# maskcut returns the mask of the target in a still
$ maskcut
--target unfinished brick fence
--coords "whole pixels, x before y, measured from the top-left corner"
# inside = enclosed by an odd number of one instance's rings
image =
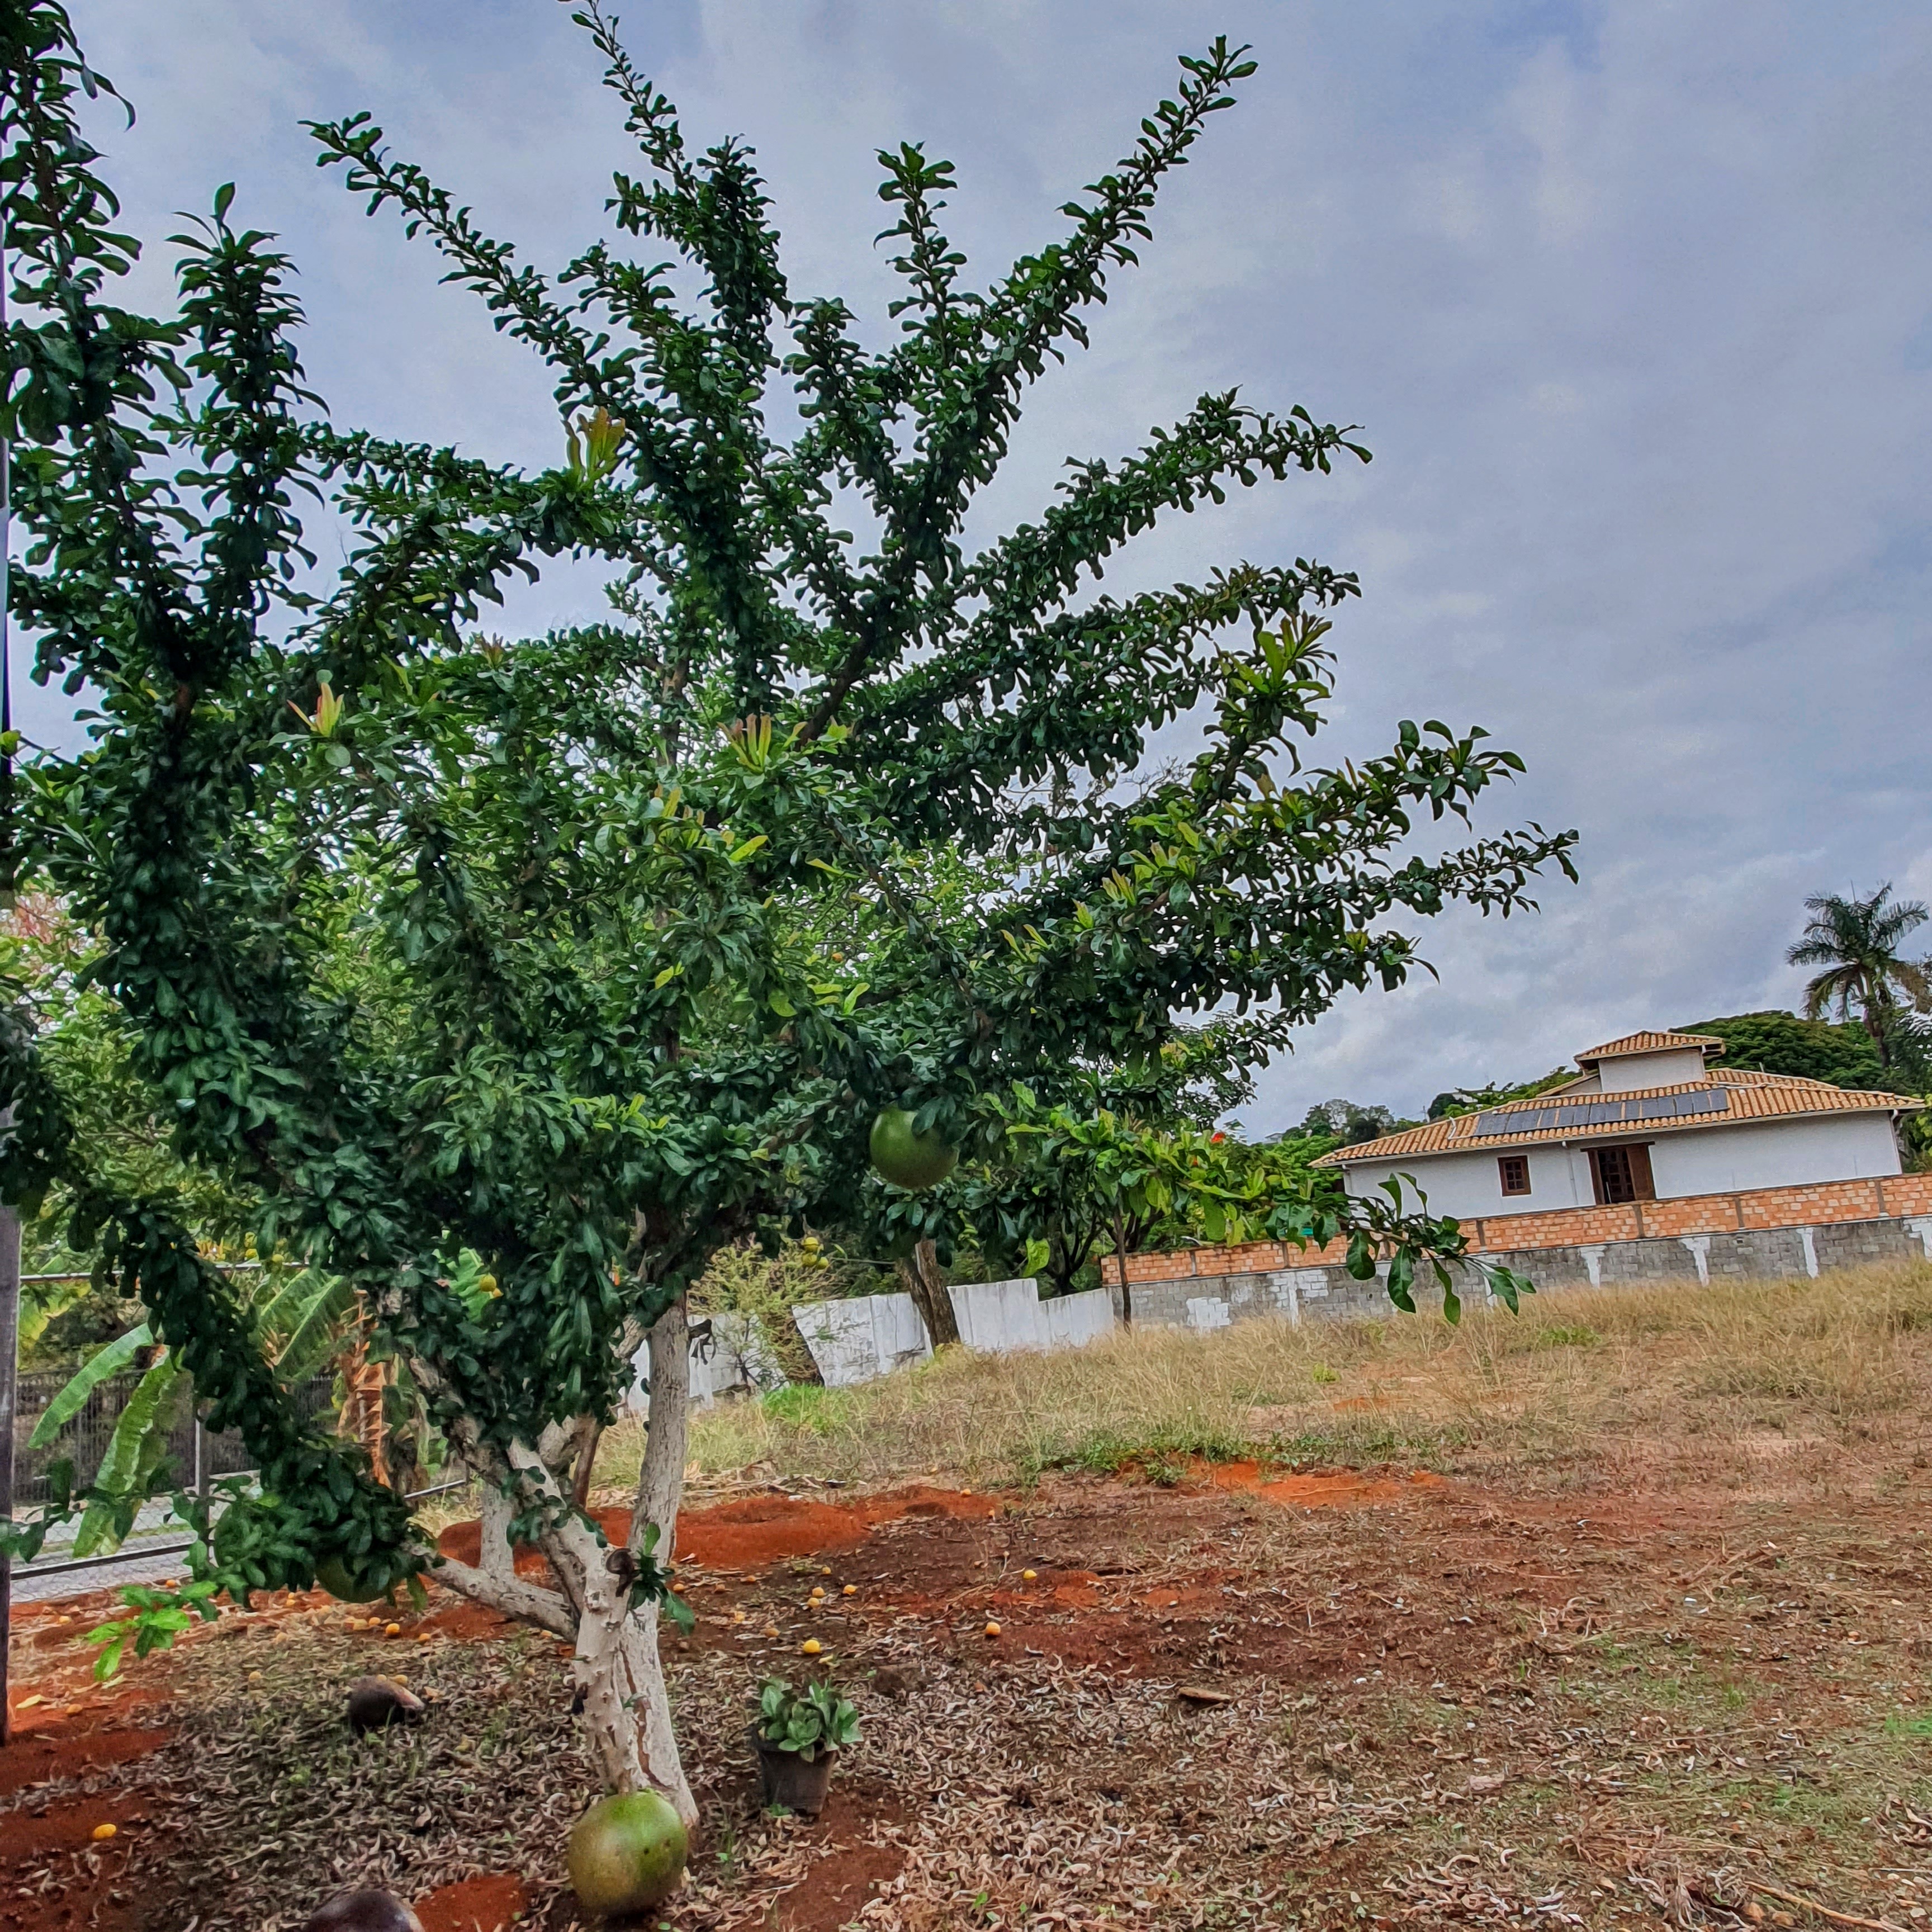
[[[1932,1260],[1932,1173],[1880,1178],[1493,1217],[1462,1223],[1471,1252],[1549,1288],[1817,1275],[1822,1269],[1887,1261]],[[1126,1282],[1136,1321],[1211,1329],[1253,1315],[1285,1314],[1291,1319],[1386,1312],[1390,1307],[1382,1279],[1359,1282],[1346,1273],[1342,1243],[1315,1250],[1271,1241],[1126,1256]],[[1120,1286],[1118,1262],[1103,1263],[1111,1286]],[[1480,1292],[1475,1270],[1461,1265],[1469,1292]]]

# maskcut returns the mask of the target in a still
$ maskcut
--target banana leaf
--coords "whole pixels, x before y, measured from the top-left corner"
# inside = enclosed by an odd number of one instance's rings
[[[282,1381],[292,1384],[307,1380],[335,1350],[342,1321],[354,1304],[354,1293],[351,1284],[344,1278],[323,1276],[312,1282],[309,1298],[278,1357],[275,1366]]]
[[[116,1339],[96,1353],[56,1395],[34,1429],[28,1445],[32,1450],[45,1448],[54,1441],[60,1430],[83,1407],[89,1395],[100,1382],[126,1368],[140,1348],[150,1346],[154,1340],[149,1328],[144,1323]]]
[[[168,1405],[182,1377],[172,1360],[165,1358],[148,1370],[119,1417],[94,1485],[121,1500],[119,1506],[104,1500],[89,1504],[77,1531],[73,1553],[76,1558],[93,1555],[105,1544],[118,1544],[127,1532],[146,1480],[165,1454]]]

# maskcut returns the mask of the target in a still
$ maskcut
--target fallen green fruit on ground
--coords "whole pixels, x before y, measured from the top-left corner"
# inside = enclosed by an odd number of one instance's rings
[[[655,1792],[608,1796],[592,1806],[571,1831],[566,1858],[572,1886],[583,1905],[592,1912],[612,1916],[645,1911],[670,1895],[681,1881],[688,1850],[686,1829],[670,1803]]]
[[[365,1604],[376,1600],[385,1594],[381,1588],[357,1586],[342,1558],[326,1557],[316,1566],[316,1583],[338,1600],[353,1604]]]
[[[875,1169],[888,1183],[913,1192],[928,1188],[945,1179],[957,1165],[958,1153],[934,1129],[915,1134],[913,1115],[905,1109],[894,1108],[882,1111],[875,1120],[870,1137],[870,1156]]]

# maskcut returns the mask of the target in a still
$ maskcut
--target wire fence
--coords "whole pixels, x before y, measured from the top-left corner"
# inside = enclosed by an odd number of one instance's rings
[[[52,1498],[52,1471],[63,1460],[70,1463],[76,1490],[92,1484],[102,1466],[120,1418],[142,1378],[139,1371],[104,1378],[92,1390],[82,1408],[63,1426],[52,1442],[38,1449],[28,1444],[46,1412],[71,1378],[71,1371],[22,1372],[17,1378],[15,1418],[15,1509],[43,1504]],[[164,1454],[179,1486],[197,1490],[222,1477],[250,1473],[253,1465],[238,1432],[209,1431],[199,1425],[193,1389],[185,1381],[178,1384],[170,1406]],[[315,1376],[295,1392],[304,1416],[314,1419],[334,1412],[333,1378]]]
[[[16,1384],[15,1511],[44,1504],[52,1499],[52,1471],[63,1459],[70,1463],[76,1490],[92,1483],[106,1456],[116,1424],[142,1377],[139,1371],[104,1378],[50,1442],[39,1449],[27,1446],[34,1431],[71,1375],[64,1372],[22,1373]],[[203,1492],[219,1478],[252,1474],[254,1465],[238,1432],[208,1431],[200,1422],[191,1387],[183,1382],[169,1420],[164,1454],[178,1486]],[[46,1556],[16,1572],[23,1578],[88,1570],[182,1553],[190,1546],[164,1501],[146,1507],[126,1540],[107,1553],[78,1558],[66,1556],[58,1544],[50,1544]],[[334,1415],[336,1406],[332,1376],[317,1376],[294,1391],[301,1412],[310,1420]],[[406,1492],[406,1500],[414,1502],[471,1488],[474,1478],[466,1470],[456,1479]]]

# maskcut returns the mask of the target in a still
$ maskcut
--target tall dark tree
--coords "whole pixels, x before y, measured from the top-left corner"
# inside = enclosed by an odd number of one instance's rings
[[[1418,957],[1412,925],[1454,900],[1508,914],[1574,838],[1530,826],[1428,855],[1417,821],[1457,818],[1520,761],[1471,730],[1403,723],[1385,755],[1324,769],[1300,759],[1330,689],[1330,623],[1358,586],[1320,562],[1242,564],[1142,596],[1095,595],[1102,562],[1167,514],[1366,454],[1348,430],[1214,394],[1121,462],[1077,461],[1048,508],[973,554],[960,533],[1034,382],[1086,338],[1084,316],[1147,236],[1156,192],[1252,65],[1224,40],[1190,58],[1123,160],[1066,206],[1059,238],[979,290],[940,226],[952,171],[910,146],[881,155],[897,271],[896,340],[870,346],[843,302],[792,292],[751,153],[730,140],[695,154],[592,0],[579,12],[642,158],[611,196],[614,230],[550,275],[522,261],[358,116],[314,130],[349,188],[425,241],[554,374],[566,461],[539,474],[330,428],[302,379],[287,264],[266,233],[231,225],[232,189],[178,241],[179,308],[156,320],[109,300],[133,256],[76,117],[88,75],[54,0],[11,0],[0,12],[4,197],[15,260],[7,412],[30,552],[11,592],[45,676],[100,694],[86,754],[32,760],[25,859],[101,940],[98,976],[133,1030],[134,1068],[172,1107],[177,1152],[255,1200],[254,1239],[353,1282],[449,1438],[491,1479],[482,1563],[438,1567],[452,1587],[570,1639],[589,1740],[612,1785],[658,1787],[691,1812],[658,1663],[657,1624],[684,1461],[687,1288],[723,1244],[856,1217],[874,1114],[891,1106],[969,1150],[997,1143],[996,1095],[1147,1054],[1186,1015],[1259,1010],[1278,1036],[1352,988],[1400,984]],[[434,1554],[355,1449],[305,1423],[172,1201],[103,1183],[26,1024],[0,1036],[16,1130],[0,1154],[0,1190],[72,1189],[82,1226],[264,1474],[210,1528],[197,1568],[230,1589],[308,1582],[320,1564],[367,1588],[418,1574]],[[614,1544],[572,1506],[570,1471],[648,1338],[652,1420],[635,1507]],[[617,574],[611,622],[508,641],[478,630],[505,581],[565,555],[602,560]],[[1417,1268],[1461,1253],[1458,1231],[1374,1201],[1342,1203],[1330,1222],[1405,1301]],[[968,926],[934,916],[921,896],[926,855],[943,847],[1013,861]],[[332,583],[304,551],[299,506],[325,496],[359,534]],[[1205,748],[1157,783],[1126,790],[1152,733],[1194,714]],[[549,1556],[556,1590],[513,1574],[511,1529]],[[802,428],[781,437],[764,415],[775,386],[795,396]],[[841,498],[863,505],[866,541],[838,526]],[[460,1273],[464,1250],[485,1258],[494,1294]],[[863,952],[827,939],[856,906]]]
[[[1827,895],[1807,899],[1806,909],[1811,915],[1802,938],[1786,953],[1789,964],[1821,968],[1805,988],[1805,1016],[1815,1021],[1834,1009],[1842,1022],[1856,1011],[1876,1048],[1881,1068],[1889,1074],[1899,1058],[1904,1035],[1910,1031],[1910,1014],[1932,1006],[1932,975],[1925,961],[1906,958],[1900,949],[1906,937],[1928,921],[1928,909],[1919,902],[1892,901],[1888,881],[1865,898]]]

